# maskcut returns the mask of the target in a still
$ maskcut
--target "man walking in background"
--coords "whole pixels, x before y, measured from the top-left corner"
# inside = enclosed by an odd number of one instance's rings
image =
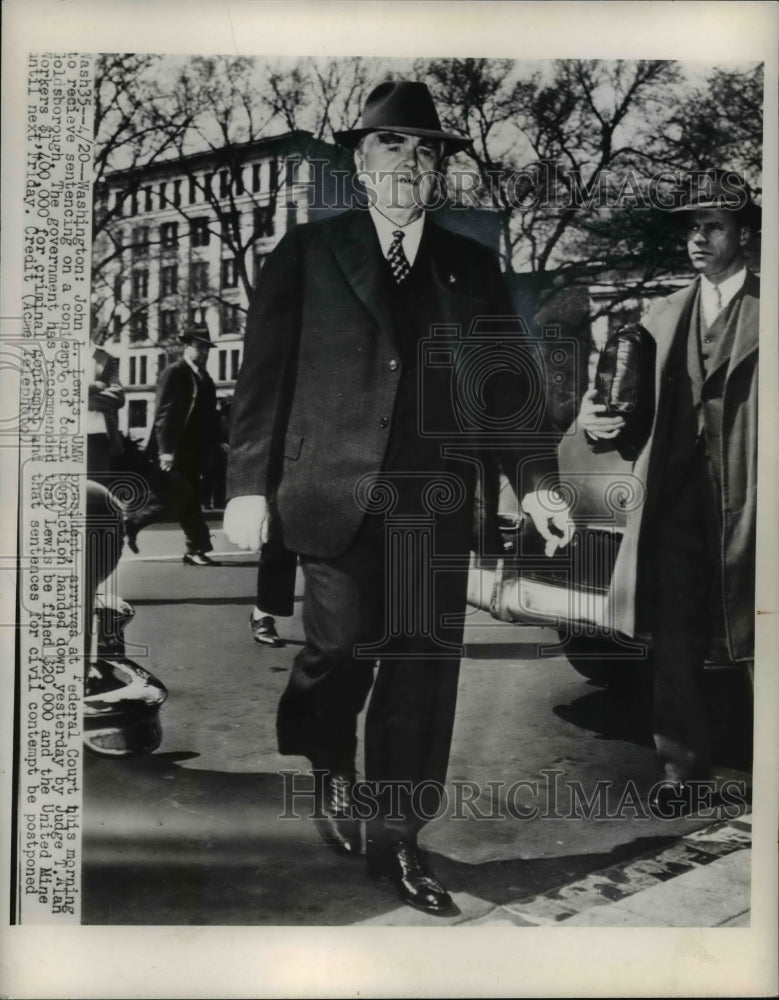
[[[93,333],[92,342],[91,367],[92,371],[88,392],[87,437],[87,468],[90,478],[100,481],[108,476],[116,459],[122,454],[122,445],[118,424],[118,411],[125,405],[125,394],[119,378],[119,360],[103,348]]]
[[[201,476],[217,445],[218,429],[215,385],[206,369],[207,353],[213,346],[207,325],[194,325],[179,338],[185,344],[183,356],[163,370],[157,389],[153,429],[147,448],[148,457],[160,470],[159,489],[144,508],[126,517],[126,531],[128,547],[138,553],[137,534],[146,526],[167,517],[177,520],[185,533],[187,550],[183,560],[186,565],[205,567],[216,564],[206,555],[212,548],[208,526],[204,518],[201,505]]]

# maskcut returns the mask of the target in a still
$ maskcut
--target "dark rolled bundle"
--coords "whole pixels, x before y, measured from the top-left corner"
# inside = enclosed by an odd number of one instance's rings
[[[623,326],[610,335],[598,361],[594,383],[596,394],[594,402],[607,406],[606,416],[624,416],[625,426],[613,443],[623,458],[634,459],[648,439],[654,414],[655,342],[650,333],[638,323]],[[611,442],[596,442],[593,450],[601,450],[605,446],[611,446]]]

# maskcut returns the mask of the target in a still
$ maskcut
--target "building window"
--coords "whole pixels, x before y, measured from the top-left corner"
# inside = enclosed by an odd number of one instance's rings
[[[209,172],[204,174],[203,182],[204,200],[208,201],[213,192],[212,182],[213,182],[213,172]]]
[[[159,208],[161,209],[165,208],[166,204],[166,189],[167,185],[165,181],[159,184]]]
[[[133,313],[130,322],[130,332],[131,340],[136,341],[148,338],[148,314],[146,308]]]
[[[294,158],[290,158],[286,160],[286,184],[288,188],[297,183],[300,163],[298,159]]]
[[[272,158],[269,162],[269,189],[272,194],[278,190],[279,170],[279,164],[277,158]]]
[[[138,215],[138,195],[137,191],[133,191],[131,198],[131,204],[130,215],[134,216]]]
[[[122,292],[124,279],[122,275],[118,275],[114,277],[113,284],[113,295],[116,302],[122,302]]]
[[[162,296],[176,294],[178,287],[178,264],[162,266],[160,270],[161,292]]]
[[[132,275],[132,297],[133,301],[146,299],[148,292],[148,285],[149,273],[146,268],[133,270]]]
[[[209,220],[207,217],[199,217],[192,220],[191,225],[191,241],[193,246],[198,247],[209,246],[210,237]]]
[[[224,381],[231,380],[235,381],[238,377],[240,367],[241,353],[239,349],[234,349],[228,350],[224,349],[218,351],[218,381]]]
[[[122,191],[116,191],[114,197],[114,210],[117,215],[123,215],[123,206],[125,197],[125,193]]]
[[[160,241],[162,248],[167,249],[175,248],[178,243],[178,222],[170,222],[162,223],[160,227]]]
[[[173,182],[174,187],[173,192],[173,205],[177,207],[181,205],[181,186],[182,182],[181,179],[178,179]]]
[[[195,178],[191,176],[188,181],[189,193],[189,203],[194,204],[197,198],[197,187]]]
[[[147,359],[146,355],[141,355],[139,358],[139,380],[140,384],[146,384],[148,380],[147,379]]]
[[[221,288],[233,288],[237,286],[238,282],[236,262],[235,258],[228,258],[221,261]]]
[[[157,355],[157,370],[156,374],[158,379],[162,372],[166,366],[167,356],[163,351]]]
[[[147,425],[147,401],[143,400],[130,400],[128,403],[128,428],[145,428]]]
[[[221,306],[222,333],[227,334],[239,332],[241,324],[240,310],[238,304],[232,304],[226,303]]]
[[[148,226],[137,226],[132,229],[131,237],[132,243],[132,254],[133,258],[140,258],[148,256],[149,250],[149,230]]]
[[[118,314],[114,314],[112,321],[112,333],[113,341],[116,342],[120,341],[122,326],[122,319]]]
[[[252,179],[251,184],[253,193],[258,193],[261,189],[261,170],[262,164],[258,163],[252,165]]]
[[[233,179],[236,193],[239,195],[243,195],[245,193],[245,189],[243,179],[243,167],[240,165],[236,165],[234,169]]]
[[[238,213],[233,212],[223,216],[222,221],[222,236],[223,240],[228,241],[238,242],[240,238],[240,221]]]
[[[128,385],[133,386],[137,384],[137,355],[132,355],[129,359],[129,368]]]
[[[148,186],[143,189],[144,193],[144,208],[147,213],[152,211],[152,186]]]
[[[223,170],[219,172],[219,190],[220,198],[227,198],[230,192],[230,178],[228,170]]]
[[[177,314],[175,310],[169,309],[164,309],[160,311],[160,333],[161,337],[166,339],[174,337],[177,332]]]
[[[273,237],[274,228],[273,205],[255,207],[254,212],[254,235],[258,237]]]
[[[191,290],[194,292],[204,292],[208,290],[209,286],[209,264],[205,261],[196,261],[191,264],[190,277]]]

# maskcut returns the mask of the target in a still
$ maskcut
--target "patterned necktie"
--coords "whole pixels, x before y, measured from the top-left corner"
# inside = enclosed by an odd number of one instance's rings
[[[411,268],[402,246],[402,242],[405,234],[402,230],[397,230],[393,232],[393,239],[388,249],[387,258],[391,266],[394,281],[398,285],[402,284],[409,276]]]
[[[723,306],[722,295],[721,291],[718,285],[714,284],[715,303],[715,307],[718,315],[722,310]]]

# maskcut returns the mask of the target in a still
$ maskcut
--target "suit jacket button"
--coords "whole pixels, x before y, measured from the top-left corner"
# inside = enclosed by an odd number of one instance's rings
[[[397,369],[398,365],[397,361],[395,359],[391,359],[389,363],[389,368],[391,371],[395,371]]]
[[[379,424],[381,428],[387,428],[389,425],[389,417],[384,416],[379,419]]]

